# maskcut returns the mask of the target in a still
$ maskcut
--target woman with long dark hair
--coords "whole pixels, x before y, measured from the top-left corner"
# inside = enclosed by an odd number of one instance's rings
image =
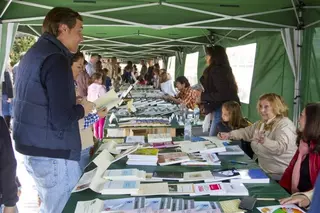
[[[319,156],[320,148],[320,103],[312,103],[307,105],[300,115],[298,133],[297,142],[298,148],[288,167],[282,177],[280,184],[283,187],[288,191],[292,193],[300,192],[304,192],[313,189],[320,169],[320,154]]]
[[[209,136],[213,136],[215,127],[221,120],[221,112],[222,104],[228,101],[235,101],[240,103],[239,98],[237,94],[238,88],[231,68],[229,62],[225,49],[221,46],[216,45],[214,46],[206,48],[206,62],[208,66],[205,70],[200,80],[204,90],[201,94],[199,102],[203,105],[205,110],[205,114],[214,113],[213,121],[210,129]]]

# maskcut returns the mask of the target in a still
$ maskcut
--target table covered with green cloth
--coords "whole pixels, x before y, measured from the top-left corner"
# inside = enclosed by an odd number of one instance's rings
[[[155,171],[172,171],[181,172],[198,171],[205,170],[218,171],[224,169],[230,169],[234,168],[239,169],[244,169],[259,168],[259,166],[252,160],[247,156],[246,155],[242,156],[218,156],[221,161],[221,166],[183,166],[179,165],[161,166],[132,166],[126,165],[127,157],[111,165],[108,169],[114,169],[135,168],[146,171],[148,173]],[[249,192],[250,196],[258,198],[274,198],[278,199],[290,196],[289,194],[274,181],[271,179],[269,184],[245,184]],[[102,200],[122,198],[128,197],[131,195],[103,195],[96,193],[89,189],[81,192],[72,194],[64,209],[63,213],[69,213],[74,212],[78,201],[82,201],[91,200],[98,198]],[[238,196],[198,196],[194,197],[190,196],[177,196],[167,195],[170,197],[176,198],[193,199],[197,201],[218,201],[242,198]],[[258,201],[255,207],[265,206],[272,205],[279,205],[279,202],[275,201]],[[240,161],[249,163],[247,165],[237,164],[233,164],[229,162],[231,160]],[[260,212],[255,208],[253,213]],[[152,196],[155,197],[165,197],[163,196]]]

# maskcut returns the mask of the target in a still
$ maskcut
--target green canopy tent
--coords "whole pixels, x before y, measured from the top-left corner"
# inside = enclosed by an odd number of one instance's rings
[[[167,58],[172,55],[178,56],[176,62],[176,74],[183,74],[183,63],[187,52],[196,48],[201,51],[199,69],[203,69],[203,46],[221,43],[225,46],[233,46],[250,42],[257,42],[259,46],[257,50],[254,78],[260,75],[259,81],[253,81],[251,101],[247,108],[249,117],[256,117],[248,112],[254,107],[258,92],[271,90],[267,88],[271,81],[281,80],[282,92],[277,92],[285,96],[286,100],[291,103],[290,108],[293,108],[293,118],[296,122],[301,103],[300,96],[302,90],[305,96],[302,98],[304,103],[316,97],[319,92],[311,92],[312,85],[318,85],[319,81],[311,82],[306,77],[315,77],[313,70],[316,66],[317,54],[310,55],[318,50],[311,45],[316,34],[313,30],[320,24],[320,0],[279,0],[275,1],[255,0],[198,0],[62,0],[49,1],[39,0],[9,0],[0,2],[0,23],[5,28],[8,23],[19,23],[18,31],[39,36],[41,32],[41,24],[47,12],[57,6],[68,7],[80,12],[84,20],[84,41],[80,49],[90,53],[97,52],[106,57],[113,56],[126,60],[135,60],[159,57]],[[5,52],[10,48],[10,44],[1,42],[0,62],[5,63]],[[2,40],[7,40],[11,35],[7,33],[1,33]],[[281,78],[275,78],[278,70],[285,71]],[[304,38],[308,38],[307,45],[303,45]],[[289,79],[291,83],[285,83]],[[260,66],[262,60],[264,65]],[[271,63],[275,65],[268,67]],[[270,73],[274,74],[269,78]],[[289,77],[288,69],[291,73]],[[263,85],[261,89],[258,85]]]

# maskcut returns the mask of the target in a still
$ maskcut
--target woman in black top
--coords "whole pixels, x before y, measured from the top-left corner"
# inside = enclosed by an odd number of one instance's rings
[[[240,104],[239,98],[237,94],[238,88],[231,68],[229,62],[228,57],[224,48],[220,46],[216,45],[215,46],[206,48],[206,62],[208,66],[205,70],[200,80],[204,90],[201,94],[201,97],[199,101],[203,105],[205,110],[205,114],[214,113],[214,120],[211,125],[209,136],[213,136],[214,134],[215,127],[221,120],[221,110],[222,104],[228,101],[235,101]]]
[[[3,118],[0,115],[0,213],[1,211],[1,206],[4,205],[4,213],[15,213],[16,211],[15,206],[18,200],[17,190],[18,190],[16,182],[16,169],[17,165],[12,146],[11,139],[7,126]]]

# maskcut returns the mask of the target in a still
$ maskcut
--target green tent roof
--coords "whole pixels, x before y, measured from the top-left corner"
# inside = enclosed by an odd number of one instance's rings
[[[49,10],[54,7],[68,7],[80,12],[84,20],[84,32],[85,40],[80,49],[92,52],[98,52],[105,56],[116,55],[120,57],[127,58],[140,56],[145,57],[151,57],[163,55],[172,55],[179,47],[211,44],[222,39],[238,40],[278,33],[282,28],[313,27],[320,26],[320,0],[306,0],[302,1],[294,0],[219,0],[97,0],[57,0],[53,1],[43,0],[8,0],[0,2],[0,11],[6,9],[1,18],[1,22],[18,22],[20,32],[36,35],[40,35],[42,21]],[[299,10],[302,15],[298,22]]]

